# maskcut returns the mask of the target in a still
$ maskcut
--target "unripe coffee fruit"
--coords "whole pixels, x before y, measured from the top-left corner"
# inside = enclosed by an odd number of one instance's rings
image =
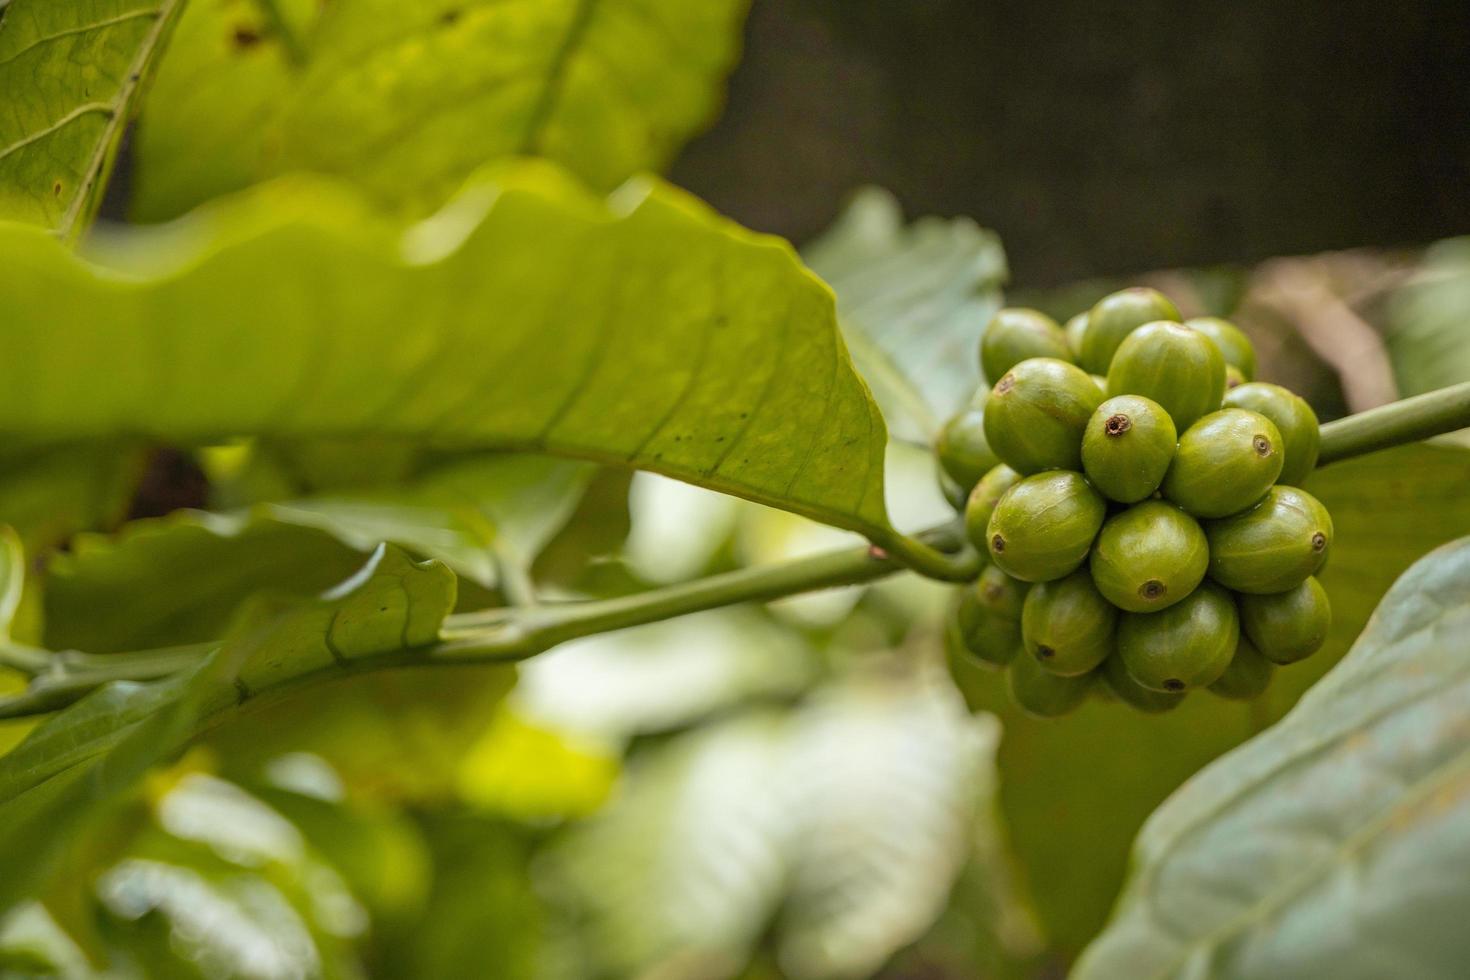
[[[1236,651],[1224,673],[1207,688],[1218,696],[1236,700],[1251,700],[1262,694],[1268,687],[1274,671],[1274,665],[1263,657],[1248,637],[1241,635]]]
[[[1187,319],[1184,323],[1205,335],[1219,348],[1227,365],[1236,369],[1246,381],[1253,380],[1256,370],[1256,356],[1253,345],[1243,331],[1228,320],[1207,316]]]
[[[1007,574],[1027,582],[1041,582],[1061,578],[1081,567],[1106,515],[1106,503],[1078,472],[1054,471],[1026,478],[1010,489],[998,503],[988,523],[986,540],[993,562]]]
[[[942,468],[967,493],[990,470],[1001,462],[987,442],[984,429],[984,407],[970,407],[949,419],[941,430],[936,441],[935,450]]]
[[[1134,287],[1110,294],[1097,302],[1088,313],[1088,326],[1083,335],[1082,348],[1078,363],[1089,373],[1107,375],[1116,350],[1133,330],[1146,323],[1165,320],[1178,322],[1181,318],[1177,307],[1159,291],[1142,287]]]
[[[1124,613],[1118,625],[1118,651],[1129,674],[1144,687],[1167,692],[1182,692],[1214,683],[1225,673],[1238,642],[1240,625],[1234,601],[1226,591],[1210,583],[1204,583],[1185,599],[1160,612],[1143,614]]]
[[[982,336],[980,348],[981,367],[986,377],[992,384],[1018,363],[1031,358],[1044,357],[1072,361],[1073,355],[1062,330],[1052,318],[1034,309],[1020,308],[1003,308],[994,315]]]
[[[1123,503],[1140,502],[1158,489],[1174,457],[1178,437],[1173,421],[1158,404],[1142,396],[1120,395],[1104,401],[1093,414],[1084,432],[1081,454],[1084,471],[1096,489],[1112,500]]]
[[[1160,713],[1173,709],[1185,698],[1185,692],[1168,692],[1151,690],[1142,686],[1129,675],[1121,657],[1113,654],[1104,664],[1102,676],[1109,690],[1121,701],[1138,710],[1148,713]]]
[[[1333,524],[1327,509],[1312,495],[1294,487],[1274,486],[1260,504],[1244,513],[1203,524],[1209,544],[1211,577],[1220,584],[1240,593],[1269,594],[1290,590],[1321,569],[1329,553],[1333,535]]]
[[[1161,486],[1164,496],[1194,516],[1202,518],[1221,518],[1246,510],[1261,500],[1276,481],[1283,466],[1282,438],[1275,425],[1265,416],[1241,409],[1229,408],[1208,414],[1196,422],[1180,436],[1177,452]]]
[[[1027,713],[1037,717],[1048,718],[1061,716],[1075,709],[1084,700],[1094,681],[1092,676],[1064,677],[1047,671],[1032,657],[1020,656],[1013,661],[1008,671],[1008,684],[1012,700]]]
[[[1002,496],[1012,487],[1024,478],[1009,466],[1000,464],[988,472],[975,487],[964,506],[966,532],[972,544],[979,550],[983,551],[988,547],[987,542],[988,525],[991,515]]]
[[[1097,591],[1086,569],[1080,569],[1064,578],[1035,585],[1027,594],[1022,615],[1022,636],[1025,649],[1049,671],[1064,676],[1077,676],[1090,672],[1105,660],[1113,649],[1114,632],[1118,611]]]
[[[1088,420],[1103,398],[1090,377],[1072,364],[1052,358],[1034,358],[1017,364],[997,382],[985,407],[984,430],[987,441],[1000,460],[1025,475],[1052,469],[1081,469],[1081,440]]]
[[[1225,389],[1225,363],[1219,349],[1204,335],[1179,323],[1160,321],[1143,325],[1132,332],[1119,346],[1107,374],[1109,395],[1134,394],[1146,396],[1161,405],[1181,432],[1202,416],[1220,407]]]
[[[1330,630],[1332,618],[1328,596],[1316,577],[1310,577],[1289,592],[1266,595],[1242,595],[1239,599],[1242,628],[1264,657],[1274,663],[1284,665],[1303,660],[1322,647]]]
[[[1251,410],[1267,417],[1277,426],[1283,440],[1284,462],[1278,481],[1289,486],[1299,486],[1316,467],[1320,448],[1320,427],[1316,414],[1305,400],[1281,386],[1264,383],[1249,383],[1230,389],[1223,398],[1225,406]]]
[[[1130,612],[1147,613],[1165,609],[1189,596],[1203,581],[1209,560],[1206,536],[1196,521],[1176,507],[1161,501],[1145,501],[1109,518],[1102,527],[1091,553],[1090,573],[1100,592],[1113,604]]]

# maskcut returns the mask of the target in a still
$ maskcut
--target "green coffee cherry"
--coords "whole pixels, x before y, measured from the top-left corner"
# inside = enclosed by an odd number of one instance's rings
[[[1107,380],[1105,376],[1094,374],[1089,376],[1105,398],[1107,395]]]
[[[1082,703],[1093,683],[1093,676],[1064,677],[1047,671],[1033,657],[1021,656],[1012,662],[1008,671],[1008,685],[1013,701],[1028,714],[1043,718],[1057,717],[1072,711]]]
[[[999,464],[1000,460],[991,449],[984,434],[984,407],[971,407],[953,416],[942,428],[936,441],[935,450],[941,465],[946,473],[968,493],[987,471]]]
[[[1020,308],[1003,308],[994,315],[982,336],[980,347],[981,366],[986,378],[993,382],[997,381],[1017,364],[1027,359],[1039,357],[1053,358],[1070,362],[1073,358],[1064,332],[1051,317],[1034,309]]]
[[[1126,337],[1142,324],[1163,320],[1178,322],[1182,319],[1177,308],[1163,293],[1148,288],[1134,287],[1113,293],[1099,300],[1089,311],[1087,328],[1083,335],[1082,348],[1078,363],[1089,373],[1106,375],[1118,348]]]
[[[1151,495],[1160,485],[1175,454],[1177,435],[1173,421],[1158,404],[1142,396],[1122,395],[1105,400],[1090,418],[1084,433],[1081,452],[1083,466],[1089,481],[1108,498],[1121,503],[1134,503]]]
[[[1261,695],[1268,688],[1274,669],[1272,663],[1264,658],[1247,636],[1241,636],[1236,650],[1226,670],[1219,679],[1209,685],[1209,690],[1219,696],[1236,700],[1251,700]]]
[[[1203,580],[1209,559],[1206,537],[1196,521],[1176,507],[1161,501],[1145,501],[1107,519],[1092,549],[1090,573],[1099,591],[1113,604],[1132,613],[1150,613],[1170,607],[1192,594]]]
[[[1329,553],[1333,535],[1333,523],[1325,507],[1311,495],[1294,487],[1274,486],[1257,507],[1232,517],[1204,523],[1209,544],[1211,577],[1225,587],[1241,593],[1268,594],[1284,592],[1295,587],[1322,568]]]
[[[1284,665],[1294,663],[1308,657],[1323,645],[1330,630],[1332,618],[1330,602],[1324,588],[1314,576],[1287,592],[1268,595],[1241,595],[1239,601],[1242,628],[1264,658],[1274,663]]]
[[[1146,396],[1161,405],[1181,432],[1202,416],[1221,406],[1225,387],[1225,362],[1219,350],[1204,334],[1178,323],[1160,321],[1142,325],[1129,334],[1118,347],[1107,376],[1109,395],[1134,394]]]
[[[936,461],[937,477],[940,491],[944,498],[956,512],[963,513],[967,504],[968,496],[965,491]]]
[[[1109,657],[1102,670],[1102,676],[1109,690],[1120,700],[1138,710],[1148,713],[1161,713],[1172,709],[1185,699],[1185,692],[1173,692],[1155,691],[1144,687],[1129,675],[1121,657],[1116,655]]]
[[[1232,365],[1226,365],[1226,392],[1227,396],[1230,391],[1239,386],[1248,382],[1248,380],[1242,372]]]
[[[1022,646],[1019,618],[1007,616],[989,605],[983,597],[977,582],[963,588],[955,614],[955,618],[965,650],[974,661],[987,665],[1000,667],[1011,663]]]
[[[1080,569],[1065,578],[1035,585],[1026,596],[1022,616],[1022,636],[1025,649],[1049,671],[1062,676],[1077,676],[1091,672],[1112,652],[1117,610],[1097,591],[1086,569]]]
[[[1284,450],[1284,464],[1278,480],[1285,485],[1298,486],[1315,469],[1320,447],[1320,428],[1316,414],[1305,400],[1281,386],[1265,383],[1248,383],[1227,391],[1223,401],[1226,406],[1251,410],[1271,419],[1281,433]]]
[[[1073,362],[1076,363],[1081,356],[1083,340],[1088,326],[1088,312],[1084,311],[1071,317],[1063,327]]]
[[[984,434],[999,459],[1025,475],[1051,469],[1081,469],[1080,446],[1086,423],[1103,398],[1091,379],[1076,366],[1053,358],[1035,358],[1019,363],[999,380],[984,410]]]
[[[1236,649],[1240,626],[1235,604],[1228,592],[1210,583],[1204,583],[1185,599],[1160,612],[1144,614],[1126,613],[1120,619],[1117,638],[1118,652],[1129,674],[1141,685],[1149,689],[1168,692],[1182,692],[1214,683],[1224,674]]]
[[[1227,365],[1236,369],[1246,382],[1253,379],[1256,371],[1256,356],[1253,345],[1243,331],[1229,321],[1220,318],[1207,316],[1187,319],[1184,323],[1207,336],[1220,350]]]
[[[997,617],[1016,622],[1021,622],[1025,601],[1031,588],[1029,584],[1009,576],[994,565],[988,565],[968,588],[973,591],[976,605]]]
[[[1061,578],[1081,567],[1106,515],[1106,503],[1078,472],[1056,471],[1028,477],[1013,487],[1001,498],[988,522],[986,540],[993,562],[1007,574],[1027,582],[1042,582]]]
[[[1024,478],[1009,466],[1002,464],[995,467],[984,476],[971,492],[964,508],[966,533],[973,545],[982,552],[988,547],[987,538],[990,517],[1002,496],[1013,486]]]
[[[1220,518],[1246,510],[1263,498],[1279,476],[1283,463],[1282,438],[1276,427],[1266,416],[1233,407],[1208,414],[1196,422],[1180,436],[1177,452],[1162,484],[1163,495],[1194,516],[1204,518]]]

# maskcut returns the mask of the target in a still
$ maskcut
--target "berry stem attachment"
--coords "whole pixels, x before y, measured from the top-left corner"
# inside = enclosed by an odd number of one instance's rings
[[[1470,381],[1388,404],[1323,425],[1319,466],[1452,432],[1470,426]]]

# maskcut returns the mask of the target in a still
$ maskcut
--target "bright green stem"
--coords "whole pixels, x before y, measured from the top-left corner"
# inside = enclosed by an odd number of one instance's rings
[[[1406,399],[1337,420],[1322,427],[1322,441],[1319,466],[1470,427],[1470,381],[1459,384]]]

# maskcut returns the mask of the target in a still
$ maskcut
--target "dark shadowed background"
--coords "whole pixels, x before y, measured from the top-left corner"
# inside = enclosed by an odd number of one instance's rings
[[[910,213],[968,214],[1002,234],[1019,287],[1048,286],[1084,277],[1373,245],[1414,244],[1465,231],[1470,215],[1470,3],[1440,0],[1193,3],[996,0],[755,0],[724,117],[682,155],[671,176],[740,222],[802,241],[826,227],[854,186],[872,182],[894,190]]]

